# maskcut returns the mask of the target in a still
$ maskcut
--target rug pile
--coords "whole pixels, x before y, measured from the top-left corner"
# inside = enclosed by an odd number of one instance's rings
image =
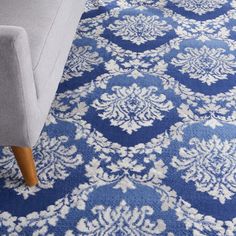
[[[25,186],[13,156],[8,148],[1,148],[0,155],[0,235],[38,235],[143,236],[161,235],[166,236],[231,236],[236,235],[236,40],[236,0],[88,0],[85,12],[80,23],[57,94],[40,139],[34,149],[40,183],[37,187],[29,188]]]

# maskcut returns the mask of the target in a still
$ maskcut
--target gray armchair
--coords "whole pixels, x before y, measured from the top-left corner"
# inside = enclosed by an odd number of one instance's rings
[[[0,108],[0,146],[11,146],[26,183],[30,186],[37,184],[37,177],[31,149],[35,144],[39,137],[57,89],[78,23],[84,9],[85,0],[0,0]]]

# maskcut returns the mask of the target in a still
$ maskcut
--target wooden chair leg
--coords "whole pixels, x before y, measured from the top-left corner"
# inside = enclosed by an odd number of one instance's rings
[[[33,158],[32,149],[27,147],[19,147],[13,146],[11,147],[14,154],[19,167],[24,178],[25,182],[28,186],[35,186],[38,182],[36,171],[35,163]]]

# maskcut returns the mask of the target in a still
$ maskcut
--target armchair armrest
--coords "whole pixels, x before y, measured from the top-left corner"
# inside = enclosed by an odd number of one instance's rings
[[[36,131],[35,124],[37,124],[37,120],[40,119],[37,101],[37,97],[32,67],[30,50],[27,33],[23,28],[11,26],[0,26],[0,145],[11,146],[9,145],[22,146],[30,146],[34,145],[38,137],[38,133]]]

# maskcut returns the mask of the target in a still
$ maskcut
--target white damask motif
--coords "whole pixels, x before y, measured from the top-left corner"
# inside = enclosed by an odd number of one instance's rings
[[[107,167],[112,174],[108,175],[105,174],[105,170],[102,170],[100,166],[102,162],[95,159],[88,165],[86,165],[86,169],[87,173],[86,176],[90,178],[90,182],[95,183],[93,182],[100,183],[98,182],[117,183],[114,187],[115,189],[119,189],[124,193],[131,189],[136,189],[135,184],[143,182],[142,183],[147,182],[151,180],[156,183],[161,183],[161,180],[166,177],[167,168],[162,161],[154,162],[154,168],[144,177],[142,177],[141,172],[147,168],[143,165],[138,163],[137,161],[127,157],[121,160],[107,164]]]
[[[112,2],[112,0],[86,0],[86,9],[84,10],[88,11],[95,10],[102,6],[104,6],[108,4],[110,2]]]
[[[33,228],[34,230],[33,236],[42,235],[54,235],[55,231],[55,227],[58,227],[58,223],[60,219],[65,219],[71,209],[85,210],[87,199],[88,201],[88,195],[94,190],[93,186],[88,186],[90,185],[86,184],[81,184],[77,187],[70,193],[69,193],[64,197],[58,200],[53,204],[48,206],[46,209],[39,212],[34,211],[24,216],[17,217],[7,212],[0,212],[0,229],[6,227],[7,233],[2,235],[13,235],[11,236],[19,235],[23,235],[25,231]],[[52,230],[51,234],[48,233]]]
[[[72,90],[57,94],[57,95],[52,105],[51,111],[50,113],[54,118],[66,121],[70,121],[79,122],[81,121],[81,117],[85,115],[88,110],[88,105],[87,107],[86,103],[81,101],[81,89],[76,89],[78,90]]]
[[[120,63],[114,60],[110,60],[109,62],[105,63],[105,66],[109,73],[114,75],[127,74],[128,77],[132,77],[136,79],[140,77],[144,77],[145,74],[152,74],[156,76],[163,75],[164,73],[167,69],[168,65],[164,60],[160,60],[157,56],[154,60],[154,58],[150,58],[150,61],[145,60],[140,58],[130,59],[129,60],[122,63],[123,62]],[[150,63],[151,61],[155,63]]]
[[[183,104],[181,104],[179,108],[177,110],[180,116],[186,124],[189,123],[193,123],[204,122],[204,125],[210,127],[214,129],[217,127],[222,126],[225,124],[229,124],[236,125],[236,111],[230,109],[230,108],[229,104],[225,103],[217,103],[217,101],[207,100],[207,98],[202,106],[195,107],[191,107],[187,105]]]
[[[176,216],[178,217],[178,221],[180,221],[184,223],[187,230],[191,229],[193,234],[190,235],[197,236],[215,235],[219,236],[234,235],[232,234],[225,234],[224,223],[223,221],[218,220],[213,217],[209,215],[204,215],[199,213],[197,209],[191,207],[191,206],[192,205],[180,198],[176,205],[175,212],[176,210]]]
[[[138,9],[143,10],[147,8],[148,7],[159,7],[157,8],[164,7],[166,5],[167,1],[165,0],[118,0],[117,3],[120,7],[126,8],[133,7],[138,7]]]
[[[196,112],[195,115],[196,115],[200,118],[196,118],[199,120],[206,121],[204,125],[207,126],[212,127],[210,128],[214,129],[217,127],[222,126],[225,124],[229,124],[236,125],[236,111],[233,110],[233,111],[229,109],[230,107],[226,105],[224,104],[226,103],[221,104],[214,102],[209,102],[200,107],[195,108]]]
[[[166,33],[172,29],[172,27],[165,22],[167,21],[161,20],[159,16],[146,16],[142,14],[137,14],[139,15],[133,16],[128,15],[123,17],[122,20],[117,20],[112,24],[111,24],[107,27],[112,31],[113,31],[116,36],[118,36],[122,37],[122,39],[131,41],[133,43],[139,45],[143,44],[149,41],[154,40],[158,37],[164,36]]]
[[[170,144],[170,137],[168,133],[166,132],[156,136],[146,143],[140,143],[134,146],[130,147],[125,147],[120,145],[120,144],[112,142],[105,137],[104,137],[102,133],[101,133],[96,130],[94,130],[88,134],[86,138],[86,141],[88,145],[92,147],[96,151],[94,152],[105,154],[103,155],[117,154],[121,157],[133,157],[137,155],[138,154],[143,154],[147,155],[154,154],[161,154],[164,148],[165,150]]]
[[[227,236],[229,235],[231,236],[232,234],[232,236],[236,234],[236,218],[231,219],[233,220],[229,220],[225,222],[226,227],[227,231],[226,229],[226,234]]]
[[[186,182],[193,181],[198,191],[206,192],[210,195],[215,199],[219,200],[221,204],[224,204],[226,200],[230,200],[234,196],[236,192],[236,139],[228,140],[223,141],[215,135],[211,139],[207,140],[200,140],[196,138],[191,139],[189,143],[191,149],[185,148],[180,148],[179,157],[173,157],[171,164],[179,171],[183,172],[182,177]]]
[[[222,7],[223,5],[227,3],[227,0],[170,0],[179,7],[183,7],[184,9],[188,11],[192,11],[194,13],[199,15],[203,15],[209,12],[213,12],[214,11],[218,8],[218,9]]]
[[[101,98],[94,101],[92,106],[99,111],[103,111],[104,112],[98,115],[103,119],[109,119],[112,126],[118,126],[131,135],[135,131],[136,131],[142,127],[146,127],[151,126],[155,120],[162,120],[164,117],[163,112],[169,112],[173,107],[172,101],[166,101],[166,96],[162,94],[158,95],[155,93],[159,90],[155,87],[140,88],[137,84],[133,84],[132,86],[128,87],[123,87],[115,86],[112,88],[113,94],[104,93]]]
[[[77,148],[73,146],[66,147],[65,144],[68,140],[69,137],[63,136],[56,138],[51,138],[44,132],[38,142],[33,151],[35,158],[38,176],[39,180],[39,184],[35,187],[27,187],[24,183],[18,167],[16,163],[15,159],[12,153],[9,148],[3,148],[3,156],[0,160],[0,177],[5,179],[5,186],[3,187],[14,189],[18,194],[23,196],[26,200],[30,195],[35,195],[35,193],[43,189],[53,188],[54,183],[58,180],[65,180],[69,175],[71,169],[75,169],[79,165],[83,164],[82,156],[78,154]]]
[[[97,163],[93,161],[91,162],[91,167],[90,172],[99,177],[96,179],[90,176],[90,183],[81,184],[70,193],[61,199],[57,200],[53,205],[48,206],[48,208],[39,212],[33,212],[24,217],[16,217],[6,212],[0,212],[0,226],[3,226],[7,228],[7,232],[16,235],[30,228],[34,227],[34,235],[40,235],[52,232],[54,232],[55,227],[58,227],[58,223],[60,219],[66,219],[66,217],[72,209],[83,211],[87,208],[86,204],[88,200],[89,194],[95,191],[99,187],[110,184],[110,179],[106,179],[109,175],[101,173],[101,168],[95,169],[92,163]],[[146,179],[146,185],[155,189],[161,195],[162,211],[166,211],[170,209],[173,209],[176,203],[176,193],[168,187],[161,184],[161,180],[165,177],[166,169],[163,162],[159,160],[156,163],[154,168],[151,168],[148,175],[140,176],[141,177],[133,175],[137,182],[145,184]],[[140,168],[136,165],[128,161],[121,161],[119,167],[125,170],[130,166],[132,170],[138,173]],[[153,156],[145,158],[145,162],[148,163],[157,159]],[[133,219],[140,218],[140,214],[136,215],[136,207],[132,213],[135,213]],[[72,230],[68,230],[67,235],[71,235]],[[107,160],[105,156],[100,155],[103,160]],[[148,229],[157,230],[157,226]],[[143,217],[144,222],[149,215],[146,214],[147,217]],[[78,230],[85,229],[79,226]],[[149,233],[146,228],[144,233]],[[84,223],[83,219],[79,221]],[[146,234],[150,236],[154,234]],[[113,166],[114,172],[116,171]],[[106,181],[102,180],[103,177]],[[170,233],[169,235],[174,235]]]
[[[124,193],[128,192],[130,190],[134,190],[137,186],[141,185],[146,186],[153,189],[157,192],[160,197],[161,203],[161,207],[162,211],[166,211],[173,208],[176,202],[176,193],[170,187],[163,185],[162,180],[166,178],[167,168],[162,160],[156,160],[158,156],[154,155],[155,154],[144,157],[144,164],[140,163],[136,160],[128,157],[114,161],[111,156],[100,154],[99,159],[95,158],[91,162],[85,166],[86,170],[86,175],[89,179],[90,185],[96,186],[100,186],[111,185],[114,189],[118,189]],[[103,168],[104,165],[107,168]]]
[[[180,67],[180,71],[184,74],[185,73],[189,74],[190,78],[199,80],[203,83],[205,83],[209,86],[215,83],[220,80],[226,80],[228,77],[228,75],[234,75],[236,72],[236,63],[235,56],[231,54],[227,54],[223,48],[209,48],[206,46],[199,48],[185,48],[184,53],[179,53],[176,58],[173,58],[171,62],[175,67]]]
[[[156,3],[158,1],[154,0],[126,0],[128,3],[129,1],[132,6],[136,6],[137,4],[142,5],[146,5],[144,4],[149,5],[151,5]]]
[[[73,43],[67,62],[64,73],[64,80],[67,80],[72,77],[78,77],[82,75],[85,71],[91,72],[94,68],[94,66],[98,65],[103,62],[103,58],[99,56],[98,52],[94,52],[92,47],[90,46],[81,46],[79,47],[74,44]]]
[[[149,206],[143,206],[140,208],[136,207],[133,209],[125,202],[127,201],[122,200],[119,205],[114,209],[111,207],[106,207],[102,205],[95,206],[92,210],[92,212],[97,218],[91,221],[87,219],[82,219],[77,223],[77,229],[84,235],[94,236],[92,235],[128,235],[133,236],[140,235],[147,236],[158,235],[164,232],[166,228],[165,222],[161,219],[156,220],[155,222],[151,222],[148,216],[153,216],[154,212],[153,208]]]
[[[228,40],[228,38],[230,34],[230,30],[226,27],[225,26],[226,21],[223,17],[223,19],[220,17],[218,18],[212,22],[205,21],[196,22],[192,22],[184,21],[184,19],[182,24],[175,29],[176,34],[180,37],[184,39],[191,39],[189,40],[196,39],[205,42],[210,40],[214,40],[218,39],[224,41]],[[180,17],[178,14],[176,17],[175,15],[175,19],[178,23]]]

